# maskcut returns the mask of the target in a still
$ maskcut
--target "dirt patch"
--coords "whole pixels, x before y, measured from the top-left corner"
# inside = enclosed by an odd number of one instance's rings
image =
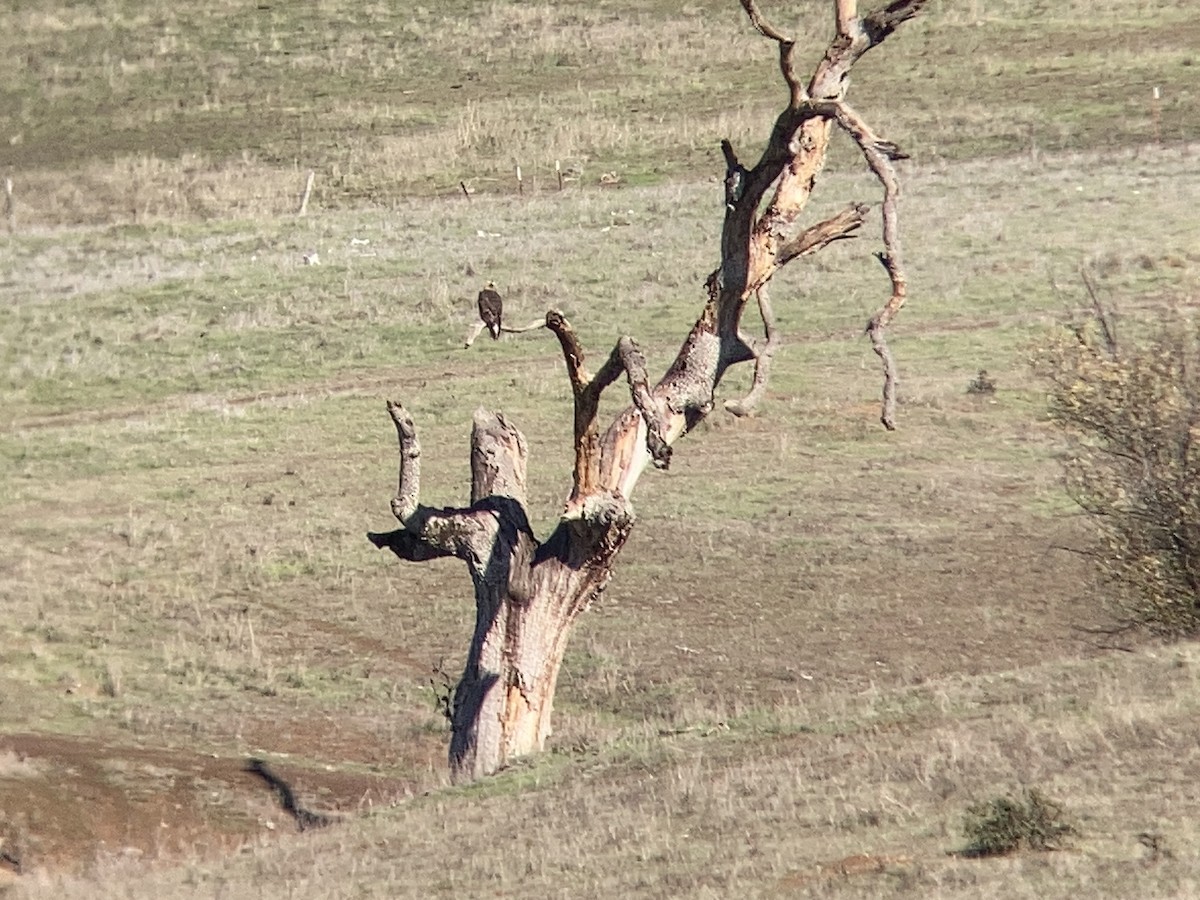
[[[104,858],[123,857],[152,859],[182,855],[221,855],[251,840],[299,830],[260,777],[246,770],[247,759],[200,754],[185,750],[125,745],[84,738],[31,734],[0,737],[0,865],[18,873],[39,869],[82,871]],[[289,784],[304,807],[338,819],[378,805],[388,805],[412,789],[411,783],[369,774],[324,771],[273,760],[270,769]]]
[[[864,854],[856,854],[839,860],[817,864],[808,870],[789,874],[779,881],[777,887],[782,890],[789,892],[800,889],[811,889],[822,882],[835,881],[856,877],[905,874],[913,868],[913,861],[910,857]]]

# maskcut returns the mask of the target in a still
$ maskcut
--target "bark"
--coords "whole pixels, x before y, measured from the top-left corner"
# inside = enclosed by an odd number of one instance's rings
[[[633,523],[632,509],[620,498],[593,494],[580,503],[574,516],[566,515],[545,543],[538,543],[529,525],[525,502],[527,446],[522,433],[500,414],[477,410],[471,437],[472,490],[470,507],[432,509],[419,504],[420,448],[413,419],[400,404],[389,402],[388,408],[397,430],[400,461],[399,487],[391,508],[402,526],[393,532],[368,535],[373,544],[411,562],[451,556],[464,560],[474,584],[477,616],[470,651],[451,705],[450,767],[453,780],[467,781],[496,771],[511,759],[543,749],[550,727],[555,687],[571,625],[610,580],[612,557],[627,538]]]
[[[830,219],[807,226],[799,222],[825,163],[831,133],[838,127],[853,139],[882,186],[883,250],[877,254],[888,275],[892,291],[865,329],[884,369],[882,424],[894,428],[896,366],[886,342],[886,328],[904,304],[907,292],[899,241],[898,186],[892,162],[904,156],[895,145],[880,138],[844,100],[853,63],[920,10],[927,0],[897,0],[862,18],[854,0],[834,0],[835,35],[810,79],[805,83],[794,70],[794,42],[767,20],[754,0],[740,0],[754,28],[778,45],[780,70],[788,89],[788,103],[776,120],[765,151],[752,169],[742,166],[730,141],[722,141],[726,170],[720,264],[706,280],[707,300],[671,367],[657,384],[649,385],[642,356],[634,340],[623,336],[594,375],[589,374],[583,346],[563,314],[551,309],[543,322],[560,343],[574,399],[574,467],[572,488],[557,528],[541,543],[531,533],[525,502],[526,443],[520,432],[500,414],[477,411],[471,441],[472,493],[468,508],[433,509],[420,504],[420,446],[413,418],[398,402],[388,404],[399,442],[399,484],[392,508],[401,528],[369,538],[408,562],[452,556],[465,562],[475,587],[477,621],[466,664],[451,705],[450,771],[454,780],[468,780],[495,772],[514,758],[543,749],[548,736],[556,681],[572,626],[610,581],[614,559],[633,529],[632,491],[647,466],[668,467],[673,444],[713,410],[718,386],[730,365],[754,362],[750,393],[724,405],[734,415],[750,414],[765,394],[779,337],[768,292],[769,281],[780,268],[831,243],[854,236],[866,219],[869,207],[855,202]],[[597,418],[600,395],[624,374],[632,403],[602,432]],[[762,323],[761,339],[743,328],[743,316],[752,299]]]

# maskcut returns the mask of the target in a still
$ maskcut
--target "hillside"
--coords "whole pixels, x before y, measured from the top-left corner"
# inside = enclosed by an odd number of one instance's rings
[[[0,241],[0,831],[0,889],[22,897],[857,896],[1194,896],[1199,796],[1187,786],[1199,739],[1196,647],[1103,633],[1112,621],[1079,553],[1089,533],[1060,488],[1054,434],[1028,356],[1086,298],[1077,272],[1086,265],[1129,329],[1200,303],[1198,25],[1189,3],[1112,0],[1048,12],[1036,2],[935,3],[856,69],[851,102],[905,150],[903,224],[912,298],[891,331],[902,378],[898,431],[878,427],[876,361],[860,330],[888,289],[876,261],[878,224],[779,275],[772,290],[784,342],[761,413],[747,420],[715,415],[677,447],[670,472],[647,474],[634,499],[640,520],[604,599],[579,622],[561,676],[550,752],[473,788],[448,787],[438,691],[460,672],[474,616],[466,573],[452,561],[406,567],[372,549],[364,533],[391,527],[397,451],[383,400],[403,399],[421,426],[426,503],[460,503],[467,494],[467,436],[475,407],[502,409],[529,438],[534,529],[544,535],[557,519],[570,474],[570,395],[557,345],[541,330],[461,349],[482,281],[497,281],[517,322],[560,306],[598,356],[628,332],[661,372],[697,314],[719,247],[723,136],[752,156],[783,99],[774,51],[732,2],[450,3],[407,10],[378,4],[20,4],[0,40],[0,167],[14,179],[12,228]],[[1078,832],[1065,852],[977,860],[958,856],[968,806],[1031,787],[1058,801]],[[879,195],[847,142],[818,187],[815,214]],[[301,834],[262,779],[243,770],[249,757],[265,759],[308,807],[340,820]],[[783,21],[820,54],[830,16],[808,1]],[[309,170],[315,187],[306,216],[295,214]],[[982,369],[997,386],[989,395],[967,391]],[[733,397],[750,375],[738,372],[722,386]]]

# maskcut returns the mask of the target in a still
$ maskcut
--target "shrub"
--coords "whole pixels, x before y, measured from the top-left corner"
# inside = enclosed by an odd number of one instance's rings
[[[1032,850],[1043,851],[1060,849],[1062,839],[1074,833],[1076,829],[1062,821],[1062,810],[1059,805],[1047,799],[1036,790],[1027,790],[1022,801],[1006,795],[968,807],[963,830],[969,843],[962,854],[977,857],[1007,854],[1023,847]]]
[[[1194,635],[1200,630],[1200,324],[1176,318],[1160,324],[1152,334],[1132,344],[1118,343],[1113,315],[1096,302],[1088,319],[1070,326],[1039,354],[1034,365],[1050,382],[1050,415],[1067,433],[1069,444],[1064,460],[1066,490],[1098,530],[1099,543],[1087,551],[1096,562],[1098,576],[1111,589],[1110,602],[1122,623],[1170,636]]]
[[[986,370],[980,369],[975,379],[970,382],[967,387],[967,393],[973,395],[990,395],[995,394],[997,387],[995,380],[989,376]]]

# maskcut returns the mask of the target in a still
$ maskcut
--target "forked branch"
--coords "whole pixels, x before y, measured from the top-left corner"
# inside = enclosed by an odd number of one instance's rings
[[[523,438],[500,417],[481,412],[476,414],[476,427],[472,436],[473,497],[470,509],[433,509],[420,504],[421,449],[414,420],[401,403],[389,400],[386,407],[396,428],[399,448],[399,475],[397,492],[390,506],[402,528],[392,532],[368,534],[369,539],[380,549],[391,549],[397,556],[410,561],[420,561],[452,555],[470,561],[480,559],[491,545],[497,528],[495,512],[480,501],[494,492],[510,496],[523,504],[524,460]],[[491,433],[479,428],[480,419],[495,419],[503,432],[512,432],[516,438],[509,438],[497,449],[483,445]],[[502,465],[488,468],[486,457],[505,457]]]
[[[656,466],[665,469],[669,464],[671,450],[663,434],[662,415],[648,385],[644,358],[635,341],[627,336],[620,338],[607,360],[594,377],[589,375],[584,364],[584,351],[576,333],[560,311],[552,310],[547,313],[545,324],[559,339],[572,389],[574,400],[575,469],[572,500],[592,494],[598,489],[601,451],[598,421],[598,407],[601,394],[624,372],[627,377],[633,402],[645,422],[647,430],[646,445]]]
[[[765,285],[776,271],[796,258],[813,253],[835,242],[855,238],[855,232],[863,225],[870,208],[867,204],[855,203],[847,207],[837,214],[802,231],[792,238],[781,243],[778,248],[776,256],[771,266],[766,268],[758,280],[756,286]]]

